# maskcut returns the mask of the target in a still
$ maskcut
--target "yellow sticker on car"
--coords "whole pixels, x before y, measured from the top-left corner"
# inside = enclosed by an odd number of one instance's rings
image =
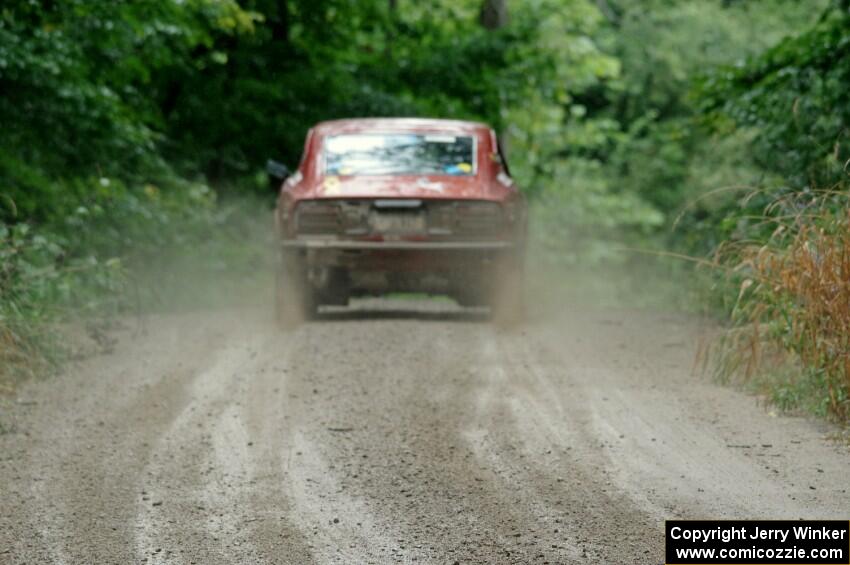
[[[328,195],[337,195],[341,193],[341,184],[339,178],[336,176],[331,176],[326,178],[323,184],[323,194]]]

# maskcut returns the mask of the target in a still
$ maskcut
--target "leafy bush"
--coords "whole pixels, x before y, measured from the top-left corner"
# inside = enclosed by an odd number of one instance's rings
[[[850,80],[850,10],[846,2],[836,1],[830,3],[814,26],[797,35],[787,38],[761,55],[735,67],[723,67],[707,74],[696,89],[704,121],[719,131],[728,133],[738,127],[752,127],[758,133],[751,149],[755,160],[762,169],[780,174],[787,184],[786,190],[793,192],[809,187],[831,186],[845,178],[846,164],[850,155],[847,140],[847,125],[850,118],[850,97],[847,86]]]
[[[257,216],[269,216],[258,201],[244,198],[235,203],[217,201],[215,194],[207,185],[172,179],[162,188],[150,183],[136,188],[106,177],[93,179],[72,179],[62,186],[68,203],[77,198],[67,213],[36,226],[26,223],[0,224],[0,378],[43,373],[65,354],[57,339],[56,324],[95,317],[109,317],[177,306],[197,306],[217,299],[262,277],[269,269],[264,234],[271,234],[270,222],[257,222]]]
[[[51,324],[71,309],[78,312],[90,312],[114,309],[126,282],[123,266],[119,259],[113,258],[102,260],[95,255],[73,256],[62,239],[54,234],[36,232],[27,224],[7,225],[0,223],[0,368],[0,378],[42,373],[58,359],[59,351],[52,339]]]

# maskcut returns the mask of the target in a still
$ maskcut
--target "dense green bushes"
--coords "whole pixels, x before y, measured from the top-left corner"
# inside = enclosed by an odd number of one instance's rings
[[[65,348],[57,340],[57,324],[137,314],[141,310],[147,311],[233,302],[233,288],[244,289],[261,280],[270,269],[266,239],[271,233],[270,216],[266,204],[253,198],[219,202],[214,192],[206,185],[172,179],[168,185],[131,187],[119,180],[104,177],[92,179],[76,179],[60,185],[66,211],[34,225],[26,222],[0,223],[0,379],[44,372],[64,356]]]
[[[54,325],[73,317],[110,314],[163,304],[165,287],[174,290],[189,271],[217,277],[222,255],[232,268],[263,254],[239,242],[239,253],[230,252],[235,236],[244,231],[245,221],[235,228],[233,206],[221,206],[201,174],[180,175],[169,135],[169,84],[223,63],[225,45],[252,32],[263,17],[228,0],[191,0],[184,2],[65,1],[25,0],[3,4],[0,12],[0,274],[0,373],[42,372],[62,351],[53,344]],[[176,255],[193,264],[173,268]],[[252,202],[250,213],[266,215],[263,208]],[[184,180],[185,175],[202,181]]]
[[[0,121],[5,127],[0,143],[0,212],[7,221],[39,221],[66,210],[68,178],[110,177],[138,188],[176,176],[220,183],[251,177],[270,155],[295,164],[308,127],[318,120],[355,115],[429,115],[482,119],[505,131],[516,176],[531,195],[545,194],[566,212],[552,217],[559,229],[577,229],[578,239],[611,222],[612,210],[625,229],[600,229],[600,239],[610,242],[612,233],[660,234],[684,203],[719,183],[748,183],[760,173],[738,144],[714,140],[696,122],[702,102],[688,97],[692,76],[760,51],[814,18],[826,0],[817,0],[804,7],[790,0],[768,0],[762,3],[691,0],[653,0],[640,5],[614,0],[600,4],[586,0],[515,0],[507,27],[485,30],[476,19],[483,0],[437,1],[425,8],[414,2],[323,0],[195,0],[184,2],[143,2],[18,0],[0,10]]]

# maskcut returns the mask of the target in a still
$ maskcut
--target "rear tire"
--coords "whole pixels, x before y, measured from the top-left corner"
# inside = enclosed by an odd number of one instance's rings
[[[502,260],[496,271],[496,278],[492,294],[491,305],[492,319],[498,325],[504,327],[516,327],[525,321],[526,312],[524,274],[522,262],[519,258],[509,257]]]
[[[466,308],[478,308],[490,306],[492,302],[490,296],[492,293],[487,290],[485,285],[481,283],[473,284],[467,282],[467,286],[461,290],[457,290],[451,294],[452,298],[456,301],[459,306]]]
[[[278,325],[285,330],[293,329],[302,323],[316,318],[318,311],[317,295],[308,282],[305,271],[297,258],[285,254],[276,272],[275,291],[275,312]]]

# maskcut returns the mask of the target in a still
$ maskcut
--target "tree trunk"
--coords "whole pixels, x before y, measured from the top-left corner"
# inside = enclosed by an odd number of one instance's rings
[[[277,4],[276,9],[271,17],[269,17],[269,23],[272,33],[272,37],[275,42],[279,42],[288,46],[290,39],[290,27],[288,2],[284,0]]]
[[[387,39],[385,49],[385,56],[389,65],[393,66],[395,65],[393,49],[396,40],[396,36],[398,21],[398,0],[388,0],[388,5],[389,15],[388,22]]]
[[[480,24],[485,28],[489,30],[494,30],[505,26],[508,22],[508,15],[507,0],[484,0],[483,4],[480,11],[479,18]]]
[[[508,13],[507,0],[484,0],[479,15],[479,23],[487,30],[494,31],[507,25],[508,21]],[[507,160],[507,154],[509,150],[507,137],[504,122],[497,126],[499,140],[503,157]],[[500,101],[501,106],[504,100],[503,93],[499,92]],[[499,122],[502,122],[501,117]]]

